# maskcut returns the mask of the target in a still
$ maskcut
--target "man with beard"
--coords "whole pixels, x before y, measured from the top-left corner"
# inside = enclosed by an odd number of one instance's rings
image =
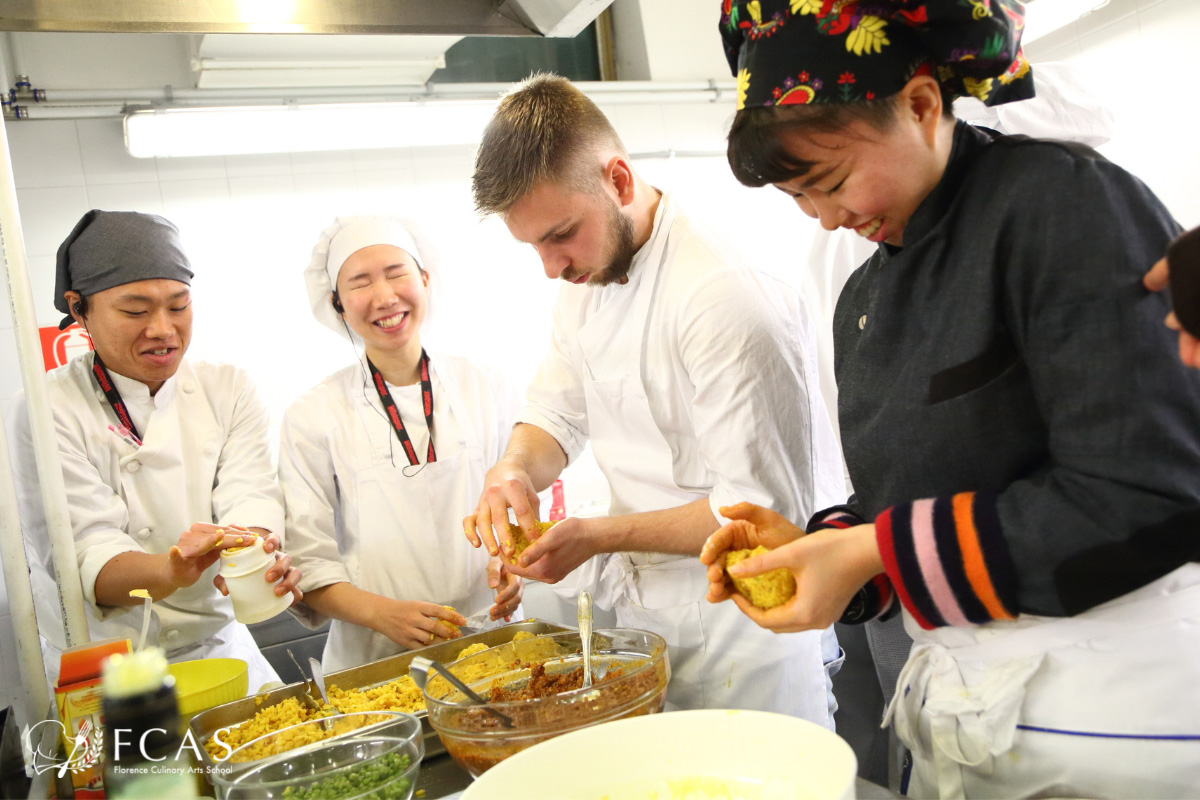
[[[840,454],[818,390],[813,335],[799,297],[787,287],[744,267],[690,224],[671,196],[638,177],[618,136],[598,108],[565,79],[537,75],[505,98],[484,134],[472,183],[478,210],[502,216],[514,237],[535,247],[548,277],[565,280],[555,307],[551,347],[531,386],[506,451],[488,473],[476,512],[463,522],[473,545],[514,553],[507,522],[510,507],[529,540],[537,538],[538,491],[547,488],[589,441],[611,488],[610,517],[562,520],[520,554],[514,573],[554,584],[574,572],[571,584],[594,591],[597,605],[614,608],[619,626],[656,631],[668,641],[673,675],[667,701],[677,708],[727,707],[782,711],[832,727],[833,700],[828,675],[840,654],[832,630],[775,638],[724,605],[706,604],[705,570],[696,558],[706,538],[729,518],[723,513],[740,502],[759,503],[803,524],[815,509],[844,495]]]

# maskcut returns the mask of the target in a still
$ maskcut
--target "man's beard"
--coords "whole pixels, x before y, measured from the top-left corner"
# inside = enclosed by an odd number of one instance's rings
[[[622,214],[616,202],[609,200],[607,227],[612,240],[612,244],[607,265],[589,278],[587,286],[603,286],[622,281],[628,274],[637,251],[634,245],[634,224],[629,218]],[[565,280],[570,281],[579,277],[579,273],[568,267],[560,277]]]

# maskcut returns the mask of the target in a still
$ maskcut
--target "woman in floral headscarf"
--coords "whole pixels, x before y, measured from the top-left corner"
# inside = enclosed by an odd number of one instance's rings
[[[887,716],[913,754],[911,795],[1194,797],[1200,773],[1200,472],[1200,376],[1181,367],[1162,319],[1169,310],[1165,298],[1145,291],[1140,275],[1179,230],[1160,201],[1138,180],[1082,145],[997,135],[956,122],[947,110],[953,97],[969,94],[992,106],[1031,96],[1030,69],[1019,49],[1023,10],[1015,0],[726,2],[721,31],[739,86],[739,109],[729,136],[729,163],[743,184],[776,186],[826,228],[849,227],[879,248],[851,278],[838,301],[834,329],[842,442],[856,494],[846,506],[819,513],[803,530],[753,507],[711,538],[702,557],[712,565],[710,600],[731,596],[719,565],[727,549],[763,544],[774,551],[732,568],[741,576],[786,566],[796,577],[798,592],[789,603],[766,612],[733,598],[757,623],[781,632],[820,628],[835,620],[864,621],[900,608],[915,643]]]

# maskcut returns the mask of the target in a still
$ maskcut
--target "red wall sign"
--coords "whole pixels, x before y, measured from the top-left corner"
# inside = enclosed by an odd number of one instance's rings
[[[93,349],[89,334],[76,323],[72,323],[66,330],[59,330],[57,326],[39,328],[45,371],[49,371],[66,364],[74,357]]]

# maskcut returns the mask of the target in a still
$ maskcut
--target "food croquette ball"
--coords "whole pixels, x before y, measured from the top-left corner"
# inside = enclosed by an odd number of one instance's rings
[[[459,626],[444,619],[439,619],[438,625],[447,629],[450,633],[443,635],[443,638],[447,638],[460,632]],[[443,608],[453,613],[457,613],[453,607],[447,605],[443,605]]]
[[[767,609],[784,604],[796,594],[795,580],[790,571],[784,568],[779,568],[763,574],[748,578],[732,578],[736,590],[748,599],[755,607]],[[752,550],[746,549],[727,552],[726,557],[726,568],[752,557],[769,552],[767,548],[760,545]]]
[[[514,549],[512,556],[508,558],[509,564],[516,565],[519,556],[532,544],[527,538],[523,529],[510,523],[509,526],[509,533]],[[538,521],[537,524],[539,531],[539,535],[543,534],[555,525],[558,521],[544,522]]]

